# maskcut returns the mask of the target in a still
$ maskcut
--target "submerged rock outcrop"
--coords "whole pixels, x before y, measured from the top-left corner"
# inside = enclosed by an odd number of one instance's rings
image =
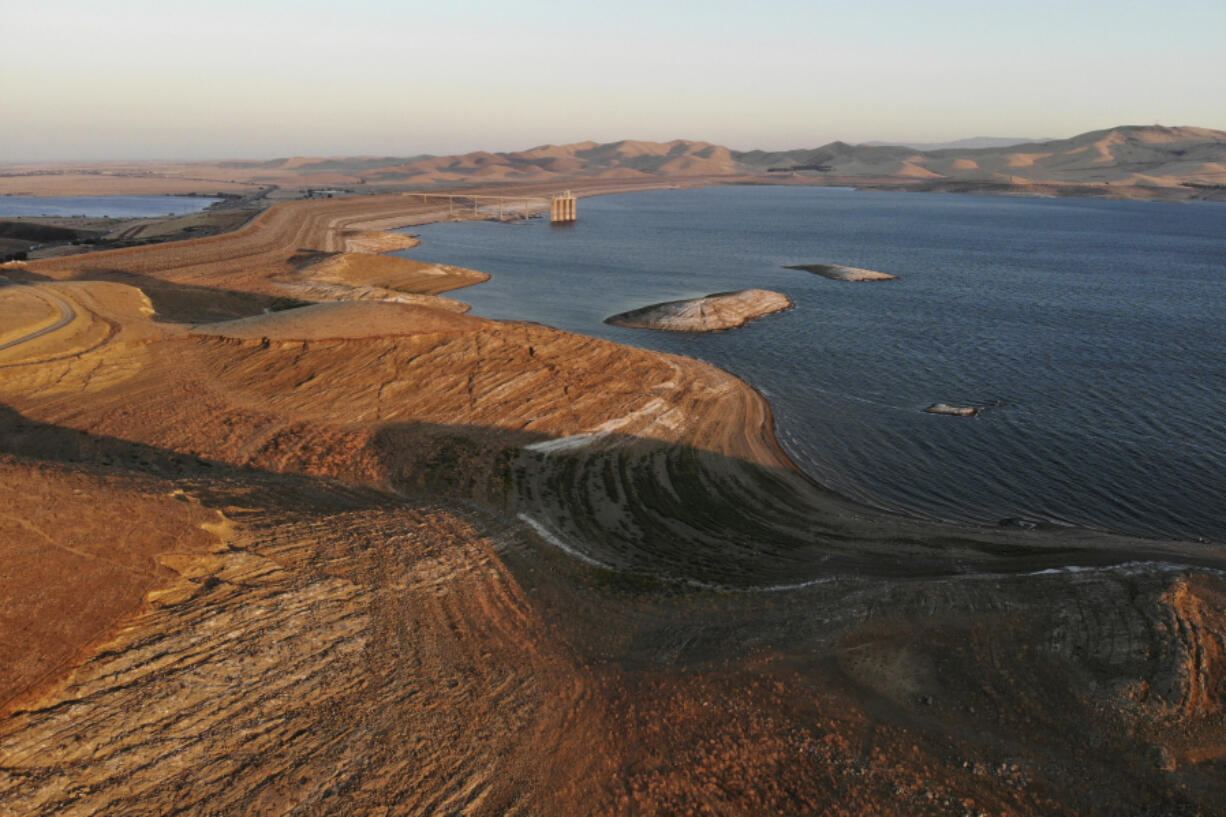
[[[938,402],[931,405],[923,410],[927,413],[957,416],[973,416],[982,411],[982,408],[973,406],[961,406]]]
[[[733,292],[713,294],[705,297],[660,303],[610,316],[604,321],[609,324],[627,327],[690,332],[707,332],[736,328],[754,319],[790,308],[794,304],[785,294],[767,290],[752,289]]]
[[[804,265],[785,266],[786,269],[802,270],[834,280],[859,282],[863,281],[894,280],[899,277],[878,271],[841,265],[823,264],[808,264]]]

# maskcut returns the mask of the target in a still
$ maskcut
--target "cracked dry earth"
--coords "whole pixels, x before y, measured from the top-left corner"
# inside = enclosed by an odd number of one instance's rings
[[[155,293],[125,283],[120,261],[81,256],[12,273],[31,285],[0,288],[0,313],[48,326],[55,295],[76,313],[61,329],[0,351],[0,623],[0,815],[994,814],[1213,815],[1226,805],[1226,586],[1212,550],[1075,531],[976,530],[883,517],[828,494],[794,471],[774,442],[767,405],[740,381],[709,366],[528,325],[488,322],[430,302],[346,302],[262,315],[273,284],[236,261],[210,300],[210,276],[184,273],[170,244],[135,253]],[[378,270],[363,286],[414,288],[416,269],[342,258],[330,270]],[[267,276],[296,274],[268,249]],[[341,229],[312,202],[321,231]]]

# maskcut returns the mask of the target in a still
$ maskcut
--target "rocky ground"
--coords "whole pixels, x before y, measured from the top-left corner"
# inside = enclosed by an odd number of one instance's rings
[[[655,304],[611,316],[604,322],[625,327],[690,332],[709,332],[736,328],[758,318],[791,308],[793,302],[784,294],[767,290],[753,289],[726,293],[720,293],[698,298]]]
[[[834,280],[855,282],[868,281],[897,280],[897,276],[879,271],[833,264],[807,264],[784,267],[790,269],[805,271]]]

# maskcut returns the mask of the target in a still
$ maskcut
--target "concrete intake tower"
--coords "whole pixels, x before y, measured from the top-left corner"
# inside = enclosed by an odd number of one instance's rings
[[[559,223],[574,222],[577,217],[576,197],[569,191],[552,197],[550,204],[550,223]]]

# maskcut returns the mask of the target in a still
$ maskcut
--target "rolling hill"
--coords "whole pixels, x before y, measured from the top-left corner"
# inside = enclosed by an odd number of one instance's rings
[[[626,140],[604,143],[589,141],[506,152],[479,151],[451,156],[286,158],[263,161],[8,166],[0,176],[0,194],[68,195],[75,178],[83,189],[121,183],[154,185],[158,192],[205,192],[266,185],[286,192],[328,188],[367,192],[434,188],[500,182],[564,182],[571,179],[718,178],[906,187],[910,188],[1128,197],[1226,197],[1226,131],[1194,127],[1153,126],[1119,126],[1063,139],[989,146],[930,149],[876,143],[854,144],[838,141],[818,147],[783,151],[738,151],[709,142],[678,139],[666,142]]]

